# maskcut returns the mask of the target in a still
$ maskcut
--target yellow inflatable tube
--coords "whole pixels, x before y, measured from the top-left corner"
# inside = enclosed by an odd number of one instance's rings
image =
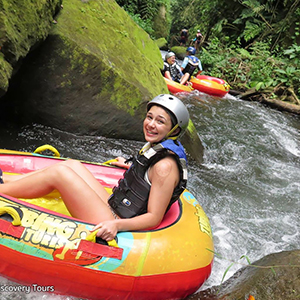
[[[213,243],[212,234],[208,218],[196,199],[189,191],[185,190],[178,201],[171,207],[160,226],[149,230],[130,232],[118,232],[115,245],[108,245],[102,241],[93,242],[89,239],[90,231],[94,224],[72,218],[64,206],[58,193],[53,193],[44,198],[31,200],[17,199],[0,194],[0,255],[1,275],[24,284],[46,286],[54,293],[61,293],[89,299],[182,299],[198,290],[210,275],[213,261]],[[0,149],[0,166],[5,173],[26,173],[58,162],[62,159],[38,154],[3,150]],[[83,162],[99,181],[109,190],[116,184],[125,171],[118,168],[93,163]]]

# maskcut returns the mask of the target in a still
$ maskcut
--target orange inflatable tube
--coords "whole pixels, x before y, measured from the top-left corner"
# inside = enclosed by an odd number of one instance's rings
[[[78,297],[92,299],[124,299],[151,300],[182,299],[198,290],[210,275],[212,269],[214,245],[209,221],[201,206],[189,191],[185,190],[167,213],[161,225],[149,230],[129,232],[119,232],[114,243],[96,242],[91,238],[90,231],[95,224],[70,217],[58,193],[52,193],[43,198],[27,200],[13,198],[0,193],[0,271],[1,275],[29,287],[34,291],[40,290],[53,293],[72,295]],[[0,166],[3,172],[14,174],[26,173],[58,162],[63,159],[31,153],[19,152],[0,149]],[[109,192],[123,174],[124,170],[95,163],[82,162]]]
[[[225,81],[221,79],[214,77],[203,75],[197,75],[196,77],[192,77],[190,80],[191,83],[193,88],[201,92],[214,96],[223,97],[229,92],[230,88],[229,84]]]
[[[170,80],[169,79],[164,77],[166,83],[169,91],[170,93],[174,94],[182,92],[186,92],[188,93],[194,90],[193,89],[193,88],[187,85],[183,85],[174,81]]]

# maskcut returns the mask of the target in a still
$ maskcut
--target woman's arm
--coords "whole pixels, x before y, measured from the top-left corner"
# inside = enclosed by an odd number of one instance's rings
[[[172,80],[173,80],[169,71],[166,71],[164,75],[167,79]]]
[[[111,164],[112,165],[127,169],[129,169],[130,165],[131,167],[131,162],[124,163],[128,160],[122,157],[118,157],[117,156],[116,161],[112,161]]]
[[[181,69],[183,72],[183,69],[187,66],[188,62],[188,57],[185,57],[181,65]]]
[[[140,230],[154,227],[160,224],[163,218],[175,188],[179,181],[179,172],[177,164],[174,158],[170,157],[166,157],[154,165],[149,171],[149,179],[151,183],[151,188],[149,196],[148,207],[147,213],[128,219],[120,219],[102,222],[93,228],[93,230],[99,229],[97,235],[98,236],[106,240],[110,240],[114,238],[118,231],[125,231]]]

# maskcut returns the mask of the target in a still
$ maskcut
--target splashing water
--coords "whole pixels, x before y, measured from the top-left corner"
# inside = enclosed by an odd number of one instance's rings
[[[299,220],[300,206],[300,183],[298,179],[300,168],[299,158],[300,154],[300,138],[298,117],[267,108],[257,103],[241,101],[229,95],[223,99],[215,98],[194,91],[191,93],[178,95],[187,105],[196,128],[205,148],[204,162],[201,166],[190,160],[190,166],[188,188],[197,198],[210,220],[213,232],[216,256],[211,276],[201,289],[220,284],[223,276],[232,261],[236,262],[226,274],[226,279],[242,266],[238,263],[248,264],[246,260],[240,260],[240,256],[247,256],[252,263],[270,253],[300,248]],[[117,156],[131,157],[144,143],[132,141],[107,139],[102,137],[78,136],[36,124],[19,129],[2,126],[0,132],[3,148],[25,151],[34,151],[36,147],[47,143],[57,148],[63,156],[92,161],[102,162]],[[8,292],[0,294],[0,299],[42,299],[75,299],[69,297],[55,296],[44,293],[17,294]],[[7,279],[1,278],[0,285],[7,284]]]

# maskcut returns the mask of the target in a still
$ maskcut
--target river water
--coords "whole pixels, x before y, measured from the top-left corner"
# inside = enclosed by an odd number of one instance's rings
[[[300,126],[299,117],[265,107],[258,103],[242,101],[229,95],[226,99],[211,98],[195,91],[189,95],[178,95],[188,106],[192,118],[205,149],[203,165],[198,165],[190,159],[188,189],[194,194],[210,219],[214,238],[216,256],[211,276],[201,289],[220,284],[224,274],[226,280],[248,260],[253,262],[268,254],[285,250],[300,249],[300,218],[300,182],[298,177],[300,173]],[[37,124],[19,127],[2,119],[0,131],[1,148],[28,151],[34,151],[39,145],[50,144],[59,150],[62,156],[102,162],[120,155],[131,156],[143,143],[134,141],[109,139],[101,137],[79,136]],[[32,293],[0,293],[0,299],[74,299],[70,297],[30,292]],[[0,277],[0,285],[9,284],[6,279]],[[228,269],[232,262],[235,263]]]

